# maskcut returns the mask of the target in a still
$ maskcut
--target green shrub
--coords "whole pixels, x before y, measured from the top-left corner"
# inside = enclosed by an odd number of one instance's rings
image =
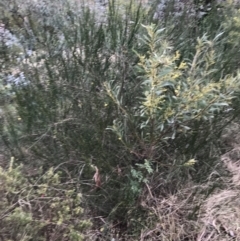
[[[198,43],[192,60],[188,60],[179,62],[179,52],[173,53],[171,48],[167,42],[162,36],[164,30],[158,30],[152,25],[144,27],[147,29],[147,34],[142,37],[142,44],[148,46],[148,50],[147,55],[137,54],[139,58],[138,69],[139,76],[138,83],[135,88],[135,95],[132,95],[132,100],[135,104],[132,107],[125,104],[125,94],[119,95],[120,85],[109,82],[105,82],[105,87],[109,96],[122,114],[119,118],[114,120],[114,125],[110,129],[116,133],[120,143],[124,146],[129,153],[135,154],[136,158],[144,158],[148,160],[156,161],[160,165],[172,165],[171,159],[162,160],[164,146],[170,146],[174,141],[177,147],[175,151],[176,156],[173,158],[182,159],[183,152],[194,157],[200,151],[197,147],[202,137],[208,139],[214,136],[215,132],[208,132],[218,124],[214,121],[215,117],[220,123],[222,120],[220,114],[231,105],[232,101],[235,97],[235,91],[239,89],[239,73],[236,77],[232,76],[227,76],[220,79],[215,79],[215,73],[219,70],[212,68],[218,58],[214,47],[219,35],[212,41],[208,40],[206,35],[198,39]],[[203,126],[208,133],[202,130]]]

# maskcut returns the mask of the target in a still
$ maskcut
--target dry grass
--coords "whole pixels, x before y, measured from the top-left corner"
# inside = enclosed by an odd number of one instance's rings
[[[223,155],[221,159],[224,165],[231,175],[228,181],[227,188],[219,191],[213,194],[205,201],[202,209],[203,215],[201,219],[203,223],[203,227],[202,234],[199,238],[198,241],[213,240],[240,240],[240,191],[239,187],[240,181],[240,145],[239,147],[236,142],[234,144],[235,148]]]
[[[141,235],[138,240],[143,241],[221,241],[240,240],[240,161],[240,137],[236,131],[240,125],[235,124],[231,126],[231,131],[226,132],[224,136],[224,141],[228,140],[228,147],[233,148],[221,157],[221,168],[228,174],[224,177],[218,175],[217,171],[211,174],[205,184],[195,185],[191,180],[183,186],[179,184],[173,184],[169,183],[163,187],[159,187],[160,177],[153,177],[151,182],[147,185],[142,195],[140,202],[140,206],[146,210],[147,217],[141,230]],[[178,190],[173,195],[169,189],[171,185],[178,186]],[[228,139],[232,137],[235,139]]]

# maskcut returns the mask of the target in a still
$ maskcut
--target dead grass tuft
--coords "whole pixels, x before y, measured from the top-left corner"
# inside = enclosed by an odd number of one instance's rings
[[[205,200],[201,209],[201,217],[202,229],[198,237],[197,241],[217,240],[222,241],[227,240],[240,240],[240,173],[240,136],[235,133],[239,133],[235,131],[232,133],[227,133],[224,138],[228,139],[228,143],[232,146],[232,150],[223,155],[222,156],[221,160],[224,168],[228,170],[229,174],[230,174],[224,189],[217,191],[210,196]],[[239,127],[239,125],[234,125],[232,131],[236,129],[235,127]]]
[[[204,184],[196,185],[191,181],[189,181],[183,185],[170,183],[164,186],[155,183],[160,178],[152,178],[152,183],[147,184],[141,199],[141,205],[148,213],[144,228],[141,231],[141,237],[139,240],[143,241],[147,240],[156,241],[221,241],[240,240],[240,137],[236,134],[233,135],[235,139],[229,139],[228,144],[232,149],[221,157],[221,162],[217,165],[228,175],[222,177],[216,170],[211,174]],[[170,192],[168,187],[177,186],[176,192]],[[225,140],[229,138],[234,133],[226,133]]]

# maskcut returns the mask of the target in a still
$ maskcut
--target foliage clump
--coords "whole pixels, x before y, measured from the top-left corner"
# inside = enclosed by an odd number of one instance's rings
[[[92,226],[89,219],[84,217],[84,211],[81,205],[82,201],[82,194],[77,189],[77,184],[75,180],[69,180],[63,183],[61,173],[55,169],[51,168],[44,174],[40,173],[34,177],[28,177],[24,174],[22,166],[15,166],[12,158],[8,169],[0,168],[0,181],[1,185],[0,190],[1,195],[0,202],[1,223],[0,221],[1,235],[6,240],[65,240],[83,240],[85,231]]]

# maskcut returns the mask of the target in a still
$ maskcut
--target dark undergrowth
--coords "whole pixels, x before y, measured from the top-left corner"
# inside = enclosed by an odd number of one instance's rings
[[[67,1],[55,0],[50,2],[24,1],[3,1],[0,4],[0,127],[1,134],[0,205],[0,239],[17,241],[44,240],[86,240],[105,241],[136,240],[176,241],[239,240],[238,178],[239,83],[239,12],[237,3],[190,1],[188,5],[181,1],[169,1],[166,5],[161,2],[108,0],[105,4],[93,1]]]

